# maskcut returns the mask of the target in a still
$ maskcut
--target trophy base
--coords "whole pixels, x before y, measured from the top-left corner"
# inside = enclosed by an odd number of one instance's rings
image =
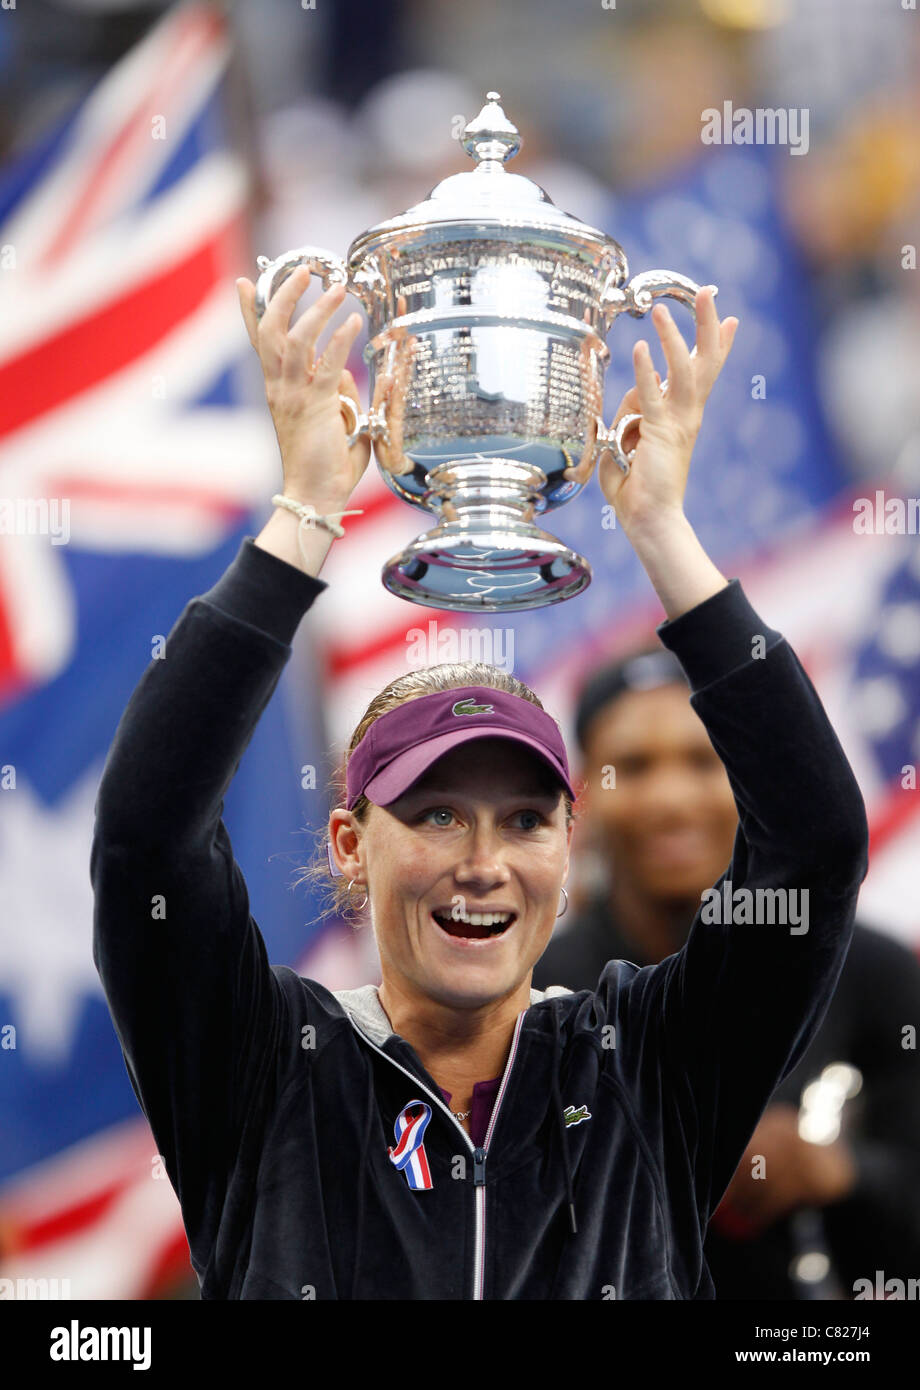
[[[416,539],[384,565],[381,575],[384,588],[402,598],[428,607],[460,611],[507,612],[552,605],[577,595],[591,582],[591,568],[586,559],[554,537],[527,522],[503,518],[494,530],[472,529],[468,522],[454,521],[441,524]]]

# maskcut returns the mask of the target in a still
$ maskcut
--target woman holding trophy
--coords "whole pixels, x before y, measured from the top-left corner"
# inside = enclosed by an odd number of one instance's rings
[[[222,798],[285,665],[299,620],[327,585],[317,578],[371,454],[366,437],[350,443],[340,397],[358,398],[345,364],[360,324],[352,315],[318,353],[318,340],[345,292],[336,285],[289,326],[310,271],[294,271],[258,316],[252,282],[237,281],[246,328],[260,359],[285,473],[281,503],[208,593],[190,601],[168,638],[168,660],[151,662],[123,715],[100,786],[91,870],[96,899],[94,952],[132,1081],[178,1196],[203,1299],[713,1299],[714,1291],[702,1253],[703,1234],[775,1086],[814,1036],[845,957],[868,850],[865,814],[858,786],[816,694],[791,648],[708,559],[682,509],[688,471],[706,400],[732,346],[737,320],[719,322],[710,288],[698,291],[696,350],[692,355],[662,304],[652,313],[670,371],[664,395],[646,344],[634,348],[635,380],[616,416],[642,413],[629,476],[603,451],[597,479],[668,615],[657,635],[684,665],[698,712],[730,776],[741,822],[727,878],[730,889],[809,892],[808,931],[774,922],[698,917],[682,950],[651,968],[611,960],[593,991],[531,990],[531,970],[549,942],[568,870],[575,795],[559,728],[531,691],[500,671],[477,664],[409,673],[378,694],[350,742],[343,799],[328,818],[329,861],[365,899],[381,957],[381,985],[336,993],[269,962],[222,819]],[[387,382],[393,467],[399,467],[399,409],[412,350],[404,347]],[[151,924],[151,896],[164,896],[165,917]]]

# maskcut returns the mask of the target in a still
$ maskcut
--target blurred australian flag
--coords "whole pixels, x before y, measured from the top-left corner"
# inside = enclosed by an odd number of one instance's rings
[[[218,9],[193,3],[170,11],[50,132],[0,172],[0,238],[4,308],[0,331],[0,782],[0,1279],[46,1279],[49,1297],[149,1298],[192,1276],[178,1204],[169,1182],[150,1180],[155,1144],[135,1099],[93,962],[89,857],[99,777],[119,719],[148,662],[190,598],[212,587],[281,480],[268,411],[245,402],[245,373],[251,366],[232,279],[254,262],[248,238],[248,169],[227,138],[228,32]],[[309,690],[270,701],[226,798],[224,815],[272,961],[294,962],[320,917],[309,894],[290,890],[291,863],[306,846],[292,837],[305,818],[297,769],[311,760]]]

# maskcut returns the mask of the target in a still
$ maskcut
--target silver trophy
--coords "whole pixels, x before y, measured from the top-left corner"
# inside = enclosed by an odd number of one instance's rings
[[[344,259],[309,245],[272,259],[259,256],[255,306],[260,317],[278,286],[302,263],[321,276],[324,288],[340,282],[362,303],[370,324],[365,352],[372,403],[366,414],[342,395],[351,444],[365,431],[373,443],[382,478],[397,496],[433,514],[438,523],[383,565],[383,586],[402,598],[436,608],[466,611],[508,611],[544,606],[572,597],[591,582],[588,560],[533,523],[538,516],[570,501],[585,484],[564,477],[564,471],[608,448],[626,475],[631,465],[622,437],[641,417],[630,414],[609,430],[602,419],[603,384],[609,353],[604,338],[617,314],[645,315],[658,297],[673,297],[693,310],[698,285],[678,273],[652,269],[629,278],[625,252],[613,238],[558,209],[536,183],[503,167],[521,148],[521,136],[502,111],[498,92],[488,92],[486,104],[462,132],[463,149],[476,161],[473,170],[448,176],[433,189],[427,200],[357,236]]]

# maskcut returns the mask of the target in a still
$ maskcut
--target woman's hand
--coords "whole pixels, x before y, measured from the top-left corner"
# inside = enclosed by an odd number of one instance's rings
[[[339,393],[352,399],[358,412],[362,407],[353,377],[344,366],[361,326],[361,316],[354,312],[331,336],[321,356],[315,357],[318,338],[346,294],[342,285],[331,287],[290,327],[294,307],[310,282],[310,271],[301,265],[282,284],[270,300],[260,321],[255,310],[255,285],[245,277],[235,281],[248,334],[262,364],[266,394],[280,448],[284,476],[283,493],[298,502],[312,503],[320,513],[344,508],[369,463],[370,445],[367,436],[362,434],[350,448],[346,447],[347,431]]]
[[[648,345],[643,339],[632,350],[636,385],[626,392],[615,415],[614,426],[627,414],[641,413],[642,422],[628,430],[623,441],[624,450],[636,449],[629,475],[625,477],[609,450],[601,449],[597,481],[626,533],[640,529],[647,520],[656,523],[666,514],[683,515],[683,502],[692,450],[701,425],[704,405],[733,343],[738,320],[732,316],[720,324],[711,287],[702,287],[697,294],[695,304],[697,320],[696,355],[692,357],[666,305],[657,302],[652,311],[652,320],[660,336],[668,368],[667,392],[662,394]],[[565,470],[565,476],[584,482],[591,469],[584,464]]]

